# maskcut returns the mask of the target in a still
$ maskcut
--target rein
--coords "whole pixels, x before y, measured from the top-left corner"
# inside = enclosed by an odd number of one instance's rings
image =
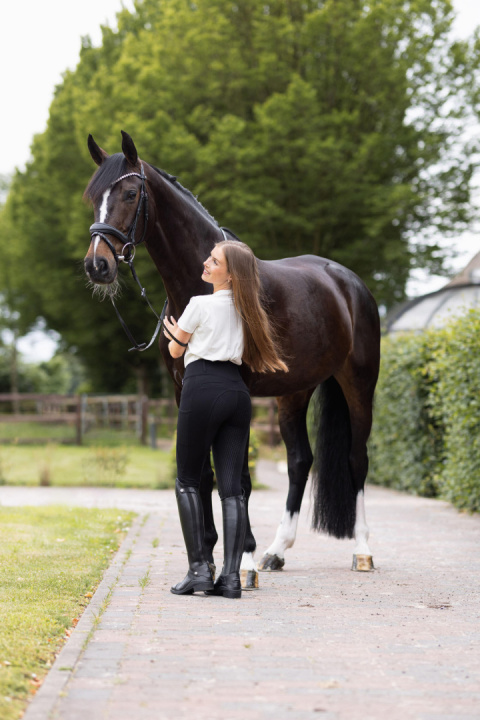
[[[168,299],[166,299],[160,316],[154,309],[147,296],[146,292],[139,279],[133,264],[136,247],[144,242],[145,238],[148,220],[148,196],[145,185],[146,178],[143,168],[142,163],[140,173],[132,172],[119,177],[110,187],[114,186],[123,179],[130,177],[139,177],[142,181],[139,201],[134,220],[126,235],[113,226],[106,223],[95,223],[90,226],[90,232],[92,240],[97,234],[108,245],[118,267],[120,261],[125,262],[129,267],[135,282],[140,286],[141,296],[146,302],[157,319],[157,325],[149,343],[138,343],[120,314],[113,297],[110,298],[121,325],[133,346],[129,348],[129,352],[135,350],[141,352],[151,347],[160,332],[165,316]],[[135,238],[138,222],[143,207],[144,225],[142,237],[137,241]],[[111,234],[123,243],[121,254],[117,254],[115,247],[105,233]]]

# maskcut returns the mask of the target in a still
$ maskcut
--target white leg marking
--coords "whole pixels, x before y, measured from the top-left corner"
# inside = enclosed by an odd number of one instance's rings
[[[240,569],[249,571],[250,570],[257,572],[257,567],[252,553],[246,553],[244,552],[242,556],[241,566]]]
[[[270,555],[275,555],[284,560],[285,550],[293,546],[295,541],[298,522],[299,513],[297,512],[292,515],[286,510],[283,515],[282,520],[277,530],[275,538],[271,546],[267,549],[266,553]]]
[[[356,555],[366,555],[371,556],[371,552],[368,545],[369,529],[366,522],[364,498],[364,491],[362,490],[357,493],[356,510],[356,521],[354,530],[354,534],[356,542],[354,553]]]

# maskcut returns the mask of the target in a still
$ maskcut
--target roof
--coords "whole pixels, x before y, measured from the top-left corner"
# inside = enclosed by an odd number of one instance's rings
[[[473,308],[480,307],[480,251],[470,261],[467,266],[443,287],[439,290],[407,301],[397,307],[387,316],[386,327],[388,333],[415,331],[420,331],[430,328],[442,327],[453,318],[462,314]]]

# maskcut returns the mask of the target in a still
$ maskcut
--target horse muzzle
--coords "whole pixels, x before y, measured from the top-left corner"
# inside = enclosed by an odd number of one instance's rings
[[[84,265],[85,273],[92,282],[96,284],[107,285],[112,283],[115,281],[117,274],[117,264],[114,262],[109,262],[105,257],[97,255],[95,258],[87,254],[84,261]]]

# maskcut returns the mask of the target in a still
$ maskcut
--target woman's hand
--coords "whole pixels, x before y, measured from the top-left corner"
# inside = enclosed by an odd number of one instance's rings
[[[166,316],[164,322],[164,334],[166,338],[170,340],[168,347],[170,355],[174,358],[180,358],[184,353],[186,348],[170,338],[173,336],[182,343],[186,343],[190,340],[191,334],[186,332],[179,327],[175,319],[171,315],[169,320]]]
[[[178,329],[178,325],[175,319],[171,315],[169,320],[166,316],[164,319],[164,325],[170,333],[172,335],[176,336],[176,330]],[[168,333],[167,333],[164,328],[164,333],[165,337],[169,338],[169,337]]]

